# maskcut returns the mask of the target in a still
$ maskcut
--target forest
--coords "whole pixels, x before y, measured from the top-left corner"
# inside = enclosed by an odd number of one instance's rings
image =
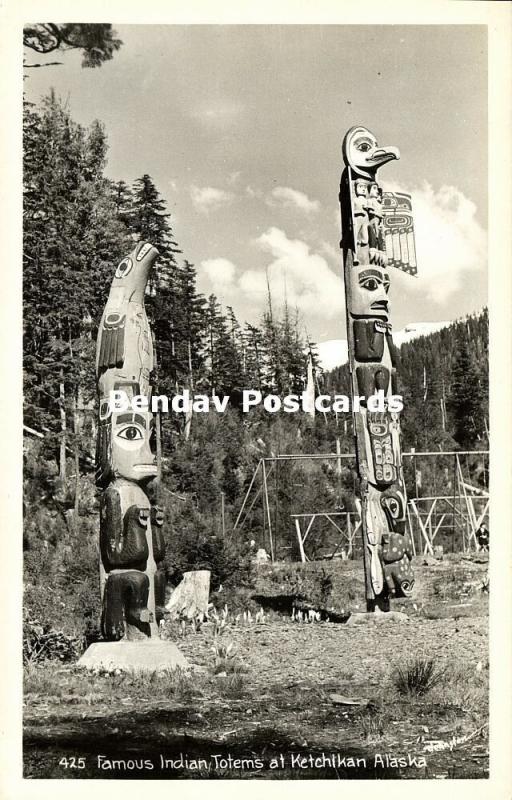
[[[238,404],[245,388],[280,395],[304,391],[308,357],[314,361],[318,392],[350,394],[348,366],[322,373],[313,341],[305,341],[296,309],[276,306],[270,291],[258,325],[247,324],[213,295],[204,298],[197,290],[196,269],[180,248],[165,201],[150,175],[145,174],[131,184],[106,178],[108,143],[103,125],[98,120],[86,128],[74,121],[67,106],[52,92],[37,105],[25,101],[23,124],[24,193],[23,293],[24,313],[24,518],[25,616],[93,640],[98,636],[98,500],[94,482],[96,399],[94,363],[96,333],[116,264],[141,240],[153,243],[160,253],[145,299],[153,331],[157,360],[157,392],[171,397],[185,390],[230,397],[229,409],[224,414],[161,415],[162,474],[159,489],[166,516],[166,567],[169,586],[175,585],[187,569],[210,568],[213,588],[251,585],[251,554],[266,543],[264,514],[256,503],[242,530],[233,525],[260,458],[286,454],[353,453],[351,415],[268,414],[260,408],[243,415]],[[398,386],[404,398],[403,451],[488,449],[488,315],[485,309],[438,332],[401,346]],[[296,561],[295,536],[290,514],[314,510],[354,509],[355,477],[349,461],[340,474],[329,461],[300,461],[276,467],[271,483],[277,559]],[[444,479],[432,462],[422,467],[421,482],[411,469],[405,473],[409,491],[427,495]],[[472,479],[485,483],[475,463]]]

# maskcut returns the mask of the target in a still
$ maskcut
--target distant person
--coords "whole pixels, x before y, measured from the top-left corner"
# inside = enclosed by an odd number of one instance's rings
[[[476,536],[480,551],[489,552],[489,531],[487,527],[482,523],[478,528],[476,532]]]

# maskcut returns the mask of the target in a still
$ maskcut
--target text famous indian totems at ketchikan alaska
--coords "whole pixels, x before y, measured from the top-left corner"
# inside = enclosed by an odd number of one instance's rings
[[[364,397],[359,411],[353,413],[357,462],[360,484],[366,596],[368,611],[378,607],[387,611],[390,597],[410,596],[415,579],[410,564],[412,556],[411,540],[406,528],[406,493],[402,468],[399,414],[389,410],[386,397],[397,393],[396,380],[397,352],[392,340],[388,298],[390,282],[387,266],[393,266],[416,275],[416,263],[410,197],[401,193],[383,192],[376,181],[377,170],[389,161],[400,158],[396,147],[379,147],[374,135],[364,127],[353,127],[346,134],[342,147],[345,166],[341,177],[340,194],[345,291],[352,394]],[[366,399],[380,391],[385,410],[375,411],[368,408]]]
[[[99,405],[96,484],[103,489],[100,500],[100,569],[102,608],[102,634],[106,640],[130,640],[145,639],[158,636],[158,623],[163,616],[165,596],[165,573],[159,566],[165,556],[165,544],[162,529],[163,511],[151,502],[148,493],[157,475],[156,461],[152,448],[154,420],[150,411],[115,412],[110,410],[109,401],[110,392],[117,389],[124,390],[129,398],[139,394],[151,399],[154,358],[151,332],[144,305],[144,295],[150,272],[158,253],[152,245],[141,242],[117,267],[100,324],[97,342],[96,371]]]

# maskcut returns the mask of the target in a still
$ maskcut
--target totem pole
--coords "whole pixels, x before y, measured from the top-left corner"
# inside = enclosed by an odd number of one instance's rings
[[[411,540],[406,530],[406,496],[401,457],[399,415],[390,403],[390,396],[397,393],[396,380],[397,352],[392,340],[388,298],[390,282],[386,266],[391,265],[415,275],[416,267],[410,197],[400,193],[383,193],[376,179],[377,168],[400,156],[396,147],[379,148],[374,134],[360,126],[349,129],[342,144],[345,167],[341,176],[340,193],[342,232],[341,246],[343,253],[348,343],[352,398],[362,397],[359,411],[353,408],[354,431],[360,490],[367,610],[388,610],[390,597],[410,596],[415,579],[410,564],[412,556]]]
[[[154,362],[152,336],[144,305],[144,295],[150,272],[158,252],[151,244],[141,242],[117,267],[100,324],[97,342],[96,372],[99,401],[99,418],[96,459],[96,484],[103,490],[100,500],[100,577],[102,604],[102,635],[107,640],[142,640],[158,636],[158,624],[164,613],[165,593],[165,574],[161,566],[166,552],[162,529],[163,511],[150,500],[151,484],[158,474],[153,450],[154,419],[151,410],[114,411],[109,402],[111,390],[123,390],[130,400],[138,394],[147,399],[150,410]]]

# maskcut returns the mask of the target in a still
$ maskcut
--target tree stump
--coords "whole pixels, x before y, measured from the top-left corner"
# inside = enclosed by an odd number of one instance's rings
[[[194,619],[199,614],[206,615],[208,607],[210,580],[210,571],[206,570],[192,571],[184,573],[183,579],[173,592],[166,606],[166,610],[172,618]]]

